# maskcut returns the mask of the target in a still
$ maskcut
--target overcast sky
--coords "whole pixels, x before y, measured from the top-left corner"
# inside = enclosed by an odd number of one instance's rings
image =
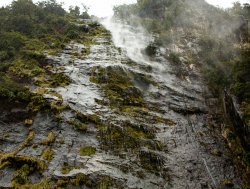
[[[94,15],[99,16],[99,17],[112,15],[112,7],[115,5],[122,4],[126,3],[127,4],[136,2],[136,0],[73,0],[75,1],[69,0],[58,0],[58,2],[64,2],[64,7],[67,7],[71,5],[76,5],[81,6],[82,3],[86,4],[90,8],[89,12]],[[208,2],[216,6],[227,8],[231,6],[232,6],[233,1],[234,2],[238,0],[205,0]],[[0,6],[7,5],[13,1],[11,0],[0,0]],[[239,2],[244,3],[250,3],[250,0],[239,0]],[[32,1],[36,2],[39,0],[34,0]]]

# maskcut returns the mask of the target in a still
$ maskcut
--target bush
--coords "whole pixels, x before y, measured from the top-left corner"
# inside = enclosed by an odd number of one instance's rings
[[[74,39],[79,38],[79,32],[78,32],[74,30],[70,30],[67,34],[67,37],[71,39]]]
[[[4,33],[0,33],[0,51],[10,51],[14,50],[15,51],[19,51],[25,44],[26,38],[21,34],[17,32],[6,32]]]
[[[29,90],[25,88],[26,87],[22,84],[17,83],[15,82],[10,78],[5,75],[1,75],[3,76],[0,76],[0,97],[8,99],[10,101],[28,102],[30,100],[31,96]]]
[[[175,52],[171,52],[169,55],[170,62],[171,60],[172,62],[177,64],[181,63],[180,56],[179,54]]]

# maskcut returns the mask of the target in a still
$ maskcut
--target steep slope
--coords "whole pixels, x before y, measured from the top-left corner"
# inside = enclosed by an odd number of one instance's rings
[[[200,53],[200,47],[196,35],[184,32],[181,28],[174,30],[178,34],[174,43],[155,49],[152,42],[158,37],[147,32],[141,27],[112,20],[101,20],[103,26],[91,20],[72,20],[72,24],[85,30],[61,50],[53,53],[47,51],[43,52],[46,57],[46,66],[49,70],[41,80],[37,80],[30,88],[31,94],[36,94],[30,106],[38,112],[30,114],[26,106],[17,106],[15,102],[12,104],[1,102],[6,107],[1,107],[1,116],[0,125],[2,130],[0,148],[0,187],[29,188],[119,188],[172,188],[176,189],[189,188],[241,188],[242,182],[237,175],[225,142],[220,133],[220,117],[222,117],[218,101],[211,93],[203,76],[200,65],[202,59],[196,62],[188,61],[194,56],[188,56]],[[146,54],[153,49],[152,58]],[[43,80],[53,82],[48,84]]]

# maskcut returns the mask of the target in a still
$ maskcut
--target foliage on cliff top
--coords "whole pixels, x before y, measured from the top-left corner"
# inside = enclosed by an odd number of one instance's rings
[[[32,0],[15,0],[8,6],[0,8],[0,76],[0,97],[8,100],[25,102],[31,100],[28,89],[30,84],[37,80],[36,78],[44,78],[42,81],[45,81],[45,75],[51,71],[46,66],[44,50],[56,52],[57,50],[62,48],[73,39],[87,32],[83,30],[80,19],[89,18],[89,17],[85,10],[81,15],[79,7],[71,7],[69,12],[63,9],[62,4],[58,3],[54,0],[47,0],[35,4]],[[58,85],[58,79],[63,80],[67,82],[67,78],[55,77],[55,74],[50,73],[51,77],[50,82],[52,86]],[[74,24],[79,22],[79,25]]]

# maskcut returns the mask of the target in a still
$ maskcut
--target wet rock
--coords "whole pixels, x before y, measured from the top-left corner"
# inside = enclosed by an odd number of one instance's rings
[[[112,43],[110,35],[99,33],[89,53],[83,57],[78,56],[86,46],[79,44],[71,44],[64,52],[48,59],[53,66],[52,70],[61,72],[62,70],[70,79],[70,85],[58,87],[58,82],[53,91],[60,94],[65,104],[69,104],[71,109],[64,110],[58,115],[38,113],[34,118],[32,128],[34,132],[33,140],[18,153],[22,156],[33,155],[40,162],[42,154],[48,168],[42,174],[33,176],[38,180],[45,176],[51,178],[51,182],[57,187],[76,188],[129,188],[159,189],[168,188],[180,189],[187,188],[210,188],[211,176],[218,183],[226,177],[235,178],[232,165],[225,164],[224,153],[225,149],[222,142],[222,151],[217,143],[209,135],[210,131],[208,127],[202,127],[208,124],[206,120],[206,111],[202,80],[197,73],[196,77],[190,76],[189,81],[181,79],[174,74],[173,67],[164,57],[156,57],[153,61],[145,59],[141,52],[148,44],[146,40],[134,46],[134,42],[145,36],[141,34],[125,33],[129,35],[113,34],[126,39],[119,45],[119,49]],[[23,117],[21,125],[3,124],[5,133],[11,135],[0,142],[0,150],[14,151],[22,145],[29,133],[28,128],[23,126]],[[213,156],[210,149],[218,149],[222,152],[223,156]],[[60,100],[49,94],[48,98],[52,101]],[[5,176],[14,172],[15,170],[3,172]],[[206,141],[207,150],[200,142]],[[7,179],[3,182],[0,175],[0,188]],[[67,175],[61,172],[63,165],[65,169]],[[90,25],[91,30],[100,26]],[[238,189],[238,183],[234,181],[234,187]],[[121,27],[123,33],[127,28]],[[207,160],[205,166],[203,159]],[[57,115],[60,119],[55,119]]]
[[[60,100],[59,97],[55,96],[51,94],[44,94],[43,96],[44,98],[49,100],[50,101],[56,101]]]
[[[73,50],[72,46],[66,46],[64,49],[64,50],[69,51],[69,52]]]
[[[163,170],[163,166],[165,162],[164,157],[160,156],[162,155],[154,151],[144,148],[145,149],[141,149],[139,155],[140,161],[143,167],[144,168],[151,171],[156,172],[154,171],[159,171]]]
[[[29,117],[30,115],[30,113],[27,108],[14,108],[9,111],[4,111],[2,115],[0,116],[4,116],[1,119],[2,121],[7,122],[17,122],[25,119]]]
[[[207,113],[207,110],[205,108],[193,107],[181,107],[173,105],[170,105],[170,109],[174,110],[174,111],[185,115],[190,114],[203,114]]]

